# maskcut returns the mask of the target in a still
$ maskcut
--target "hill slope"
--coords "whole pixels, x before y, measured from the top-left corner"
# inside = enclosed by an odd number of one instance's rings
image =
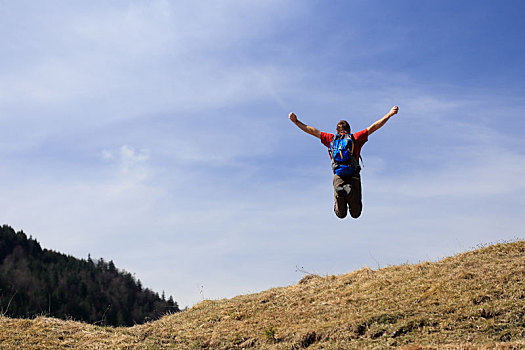
[[[366,268],[345,275],[322,277],[311,275],[305,277],[297,285],[272,289],[256,294],[240,296],[227,300],[201,302],[188,311],[164,317],[157,321],[129,328],[98,327],[70,321],[42,318],[31,320],[19,320],[0,317],[0,347],[13,348],[52,348],[56,347],[91,348],[199,348],[330,349],[393,348],[411,344],[408,349],[425,348],[491,348],[512,349],[525,348],[525,241],[490,246],[433,263],[387,267],[376,271]]]

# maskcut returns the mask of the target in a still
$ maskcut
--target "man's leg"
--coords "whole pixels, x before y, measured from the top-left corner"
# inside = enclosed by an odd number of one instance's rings
[[[361,181],[359,176],[357,177],[353,177],[350,179],[351,191],[348,199],[350,214],[353,218],[357,218],[361,215],[362,209],[362,200]]]
[[[347,213],[348,202],[344,195],[339,195],[338,193],[338,189],[339,189],[343,186],[345,182],[340,176],[336,175],[335,174],[333,179],[334,193],[334,211],[337,217],[341,218],[342,219],[346,217]]]

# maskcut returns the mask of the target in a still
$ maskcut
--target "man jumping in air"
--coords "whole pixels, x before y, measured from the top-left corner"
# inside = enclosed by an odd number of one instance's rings
[[[398,107],[394,106],[387,114],[367,128],[358,132],[351,134],[350,124],[344,120],[339,121],[336,128],[336,135],[329,133],[322,132],[311,126],[306,125],[297,119],[297,116],[293,113],[289,113],[289,119],[303,131],[320,139],[323,145],[329,148],[329,152],[332,162],[332,167],[334,174],[333,182],[335,199],[334,210],[336,216],[342,219],[346,217],[348,209],[352,218],[357,218],[361,215],[362,207],[362,198],[359,159],[362,146],[368,141],[368,136],[375,132],[380,128],[394,115],[398,113]]]

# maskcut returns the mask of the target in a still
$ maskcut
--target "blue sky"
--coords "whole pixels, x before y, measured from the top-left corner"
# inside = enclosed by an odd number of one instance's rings
[[[35,237],[44,247],[80,257],[112,259],[119,268],[135,273],[145,286],[172,296],[182,306],[190,306],[204,298],[218,299],[296,283],[305,271],[322,275],[346,273],[367,265],[373,268],[442,258],[487,243],[524,237],[525,169],[524,137],[525,82],[523,1],[205,1],[67,1],[0,1],[0,198],[0,221]],[[401,109],[362,149],[364,211],[360,220],[338,220],[333,213],[332,176],[327,152],[317,139],[303,133],[288,120],[288,113],[295,112],[301,121],[331,133],[339,119],[348,119],[354,131],[366,128],[395,105]]]

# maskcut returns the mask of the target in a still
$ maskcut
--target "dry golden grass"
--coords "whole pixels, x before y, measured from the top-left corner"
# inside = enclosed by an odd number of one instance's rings
[[[272,289],[256,294],[239,296],[228,300],[204,301],[186,311],[165,317],[155,322],[129,328],[100,327],[71,321],[64,321],[40,317],[33,320],[23,320],[0,317],[0,348],[13,349],[44,349],[67,348],[90,349],[293,349],[374,349],[397,348],[408,350],[425,349],[525,349],[525,241],[490,246],[433,263],[396,266],[373,270],[366,268],[344,275],[322,277],[308,274],[297,285]]]

